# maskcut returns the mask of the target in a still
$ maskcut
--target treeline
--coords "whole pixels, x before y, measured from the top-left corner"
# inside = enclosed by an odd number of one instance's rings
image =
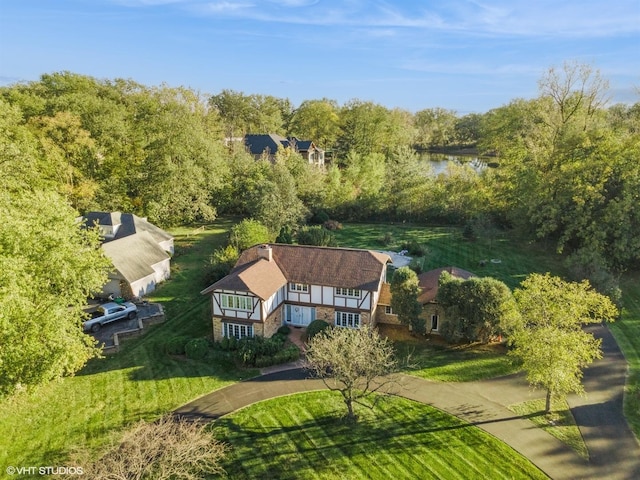
[[[329,99],[309,100],[296,107],[287,99],[228,91],[206,97],[186,88],[148,87],[129,80],[100,80],[67,72],[43,75],[39,81],[0,88],[0,108],[3,120],[2,177],[19,161],[14,154],[24,148],[37,153],[39,177],[59,193],[79,212],[98,209],[135,212],[163,226],[209,220],[222,213],[238,214],[259,220],[276,237],[283,229],[294,231],[311,218],[329,216],[338,220],[382,220],[468,224],[478,229],[515,228],[533,239],[546,239],[571,257],[568,261],[587,276],[605,275],[638,265],[640,258],[640,170],[640,104],[606,106],[607,85],[597,72],[585,65],[567,64],[561,69],[552,69],[539,81],[539,96],[531,100],[519,99],[486,113],[461,116],[439,108],[410,112],[356,99],[341,105]],[[295,152],[279,151],[277,162],[255,161],[235,139],[247,133],[278,133],[311,140],[332,154],[332,164],[323,170],[309,165]],[[480,175],[466,166],[452,166],[446,175],[434,176],[415,150],[454,147],[475,147],[478,151],[495,155],[497,168],[488,168]]]

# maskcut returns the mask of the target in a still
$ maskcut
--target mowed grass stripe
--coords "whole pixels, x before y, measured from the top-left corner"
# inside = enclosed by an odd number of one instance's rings
[[[360,421],[356,424],[348,423],[335,411],[342,403],[339,394],[324,391],[299,394],[260,402],[215,422],[218,438],[233,446],[234,452],[225,463],[229,478],[432,478],[547,478],[538,469],[512,449],[476,427],[462,423],[458,420],[429,406],[396,397],[390,398],[372,410],[359,408]],[[259,456],[260,464],[252,471],[250,462],[242,461],[251,455]]]

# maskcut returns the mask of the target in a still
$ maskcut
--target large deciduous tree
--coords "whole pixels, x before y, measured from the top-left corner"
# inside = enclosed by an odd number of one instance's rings
[[[306,355],[309,369],[323,380],[326,386],[331,390],[340,392],[347,408],[347,418],[352,421],[358,420],[354,409],[355,404],[370,407],[374,406],[382,393],[390,393],[391,378],[381,378],[397,370],[397,366],[392,345],[388,339],[381,337],[375,329],[366,326],[359,329],[339,328],[339,327],[328,329],[314,336],[308,346]]]
[[[425,333],[425,320],[420,315],[422,307],[418,300],[420,292],[419,282],[416,273],[408,267],[401,267],[394,272],[390,286],[392,296],[391,301],[391,305],[393,312],[397,315],[400,322],[406,325],[410,325],[415,333]]]
[[[48,180],[41,169],[46,159],[38,158],[39,152],[36,141],[20,123],[19,113],[0,102],[0,106],[8,115],[0,115],[0,174],[4,187],[0,193],[0,302],[0,394],[10,394],[16,387],[36,385],[78,371],[89,358],[99,355],[93,339],[82,332],[81,321],[87,296],[99,290],[106,281],[110,263],[102,253],[97,231],[84,231],[76,220],[77,214],[55,190],[55,184]],[[29,171],[22,170],[26,164],[30,167]]]
[[[609,298],[594,291],[588,282],[572,283],[550,275],[532,274],[515,290],[514,295],[521,315],[520,320],[512,325],[509,332],[509,340],[513,348],[509,354],[522,360],[529,381],[532,385],[546,390],[546,412],[550,411],[553,397],[563,398],[569,393],[585,393],[581,382],[582,370],[594,360],[601,357],[600,341],[582,329],[584,324],[613,321],[619,312]]]

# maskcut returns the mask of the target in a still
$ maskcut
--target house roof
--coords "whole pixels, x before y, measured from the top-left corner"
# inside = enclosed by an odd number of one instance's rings
[[[171,257],[167,254],[153,237],[150,232],[143,231],[138,233],[115,240],[103,243],[102,247],[107,257],[110,258],[114,266],[127,282],[132,283],[154,273],[152,266],[165,260]]]
[[[260,246],[256,245],[243,252],[229,275],[201,292],[210,294],[213,290],[224,289],[250,291],[264,299],[269,297],[288,282],[367,290],[377,290],[382,272],[391,258],[385,254],[368,250],[280,244],[271,244],[272,261],[260,257]]]
[[[275,154],[279,147],[287,148],[290,147],[294,148],[297,152],[306,152],[312,149],[319,150],[311,140],[301,140],[295,137],[286,138],[277,134],[247,134],[244,139],[245,143],[251,154],[256,155],[262,155],[266,151],[270,154]]]
[[[97,224],[107,226],[117,227],[114,238],[105,238],[104,243],[111,242],[141,232],[147,232],[159,243],[170,240],[173,238],[170,234],[149,222],[144,218],[139,217],[133,214],[117,212],[89,212],[82,217],[83,222],[87,227],[91,227]]]
[[[285,148],[290,146],[290,141],[286,138],[276,134],[247,134],[245,137],[245,144],[252,155],[262,155],[266,150],[268,154],[276,154],[277,150],[281,147]]]
[[[418,275],[419,284],[421,291],[418,300],[422,305],[433,301],[437,295],[440,275],[445,271],[449,272],[454,277],[464,279],[466,279],[477,276],[476,275],[460,268],[451,266],[435,269]]]

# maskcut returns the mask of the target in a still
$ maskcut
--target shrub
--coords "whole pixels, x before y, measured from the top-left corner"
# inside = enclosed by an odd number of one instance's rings
[[[195,338],[188,341],[185,346],[185,353],[188,358],[198,360],[203,359],[206,355],[208,351],[209,347],[209,342],[204,338]]]
[[[323,210],[319,210],[313,214],[309,221],[310,223],[318,225],[322,225],[330,219],[329,215]]]
[[[88,478],[100,479],[115,478],[147,478],[162,479],[179,478],[183,479],[198,478],[205,474],[223,474],[220,464],[228,449],[223,443],[215,439],[204,424],[183,419],[177,420],[170,414],[151,424],[141,420],[125,433],[119,443],[111,445],[99,459],[93,460],[88,452],[82,452],[72,460],[84,466],[84,475]]]
[[[177,336],[169,339],[165,344],[165,352],[170,355],[185,355],[185,347],[188,341],[190,340],[189,337],[183,336]]]
[[[393,241],[393,235],[391,232],[387,232],[382,236],[380,236],[377,240],[380,244],[386,247],[386,246],[390,245]]]
[[[331,232],[323,227],[318,225],[319,226],[303,227],[298,233],[297,240],[300,245],[329,246],[336,246],[335,238]]]
[[[254,245],[264,243],[268,243],[273,240],[267,227],[262,224],[258,221],[253,219],[245,219],[231,228],[230,239],[229,243],[234,246],[240,251],[244,250]]]
[[[209,266],[205,273],[204,282],[205,286],[208,286],[222,278],[228,274],[235,264],[239,256],[239,250],[230,244],[229,246],[215,250],[209,260]]]
[[[286,336],[288,336],[291,330],[289,326],[287,325],[283,325],[278,329],[277,333]]]
[[[263,337],[245,337],[238,341],[237,358],[246,366],[256,366],[257,358],[263,356],[273,356],[281,349],[283,342],[276,338],[266,339]]]
[[[325,229],[332,231],[335,230],[341,230],[343,227],[341,223],[336,220],[328,220],[322,224]]]
[[[411,240],[413,241],[403,243],[402,249],[407,250],[410,256],[425,256],[428,252],[427,247],[421,244],[415,240]]]
[[[326,329],[332,326],[326,322],[322,320],[313,320],[308,326],[306,332],[307,337],[307,341],[309,341],[316,335]]]
[[[234,337],[223,337],[218,343],[218,344],[222,350],[227,351],[235,351],[238,349],[239,345],[239,341]]]

